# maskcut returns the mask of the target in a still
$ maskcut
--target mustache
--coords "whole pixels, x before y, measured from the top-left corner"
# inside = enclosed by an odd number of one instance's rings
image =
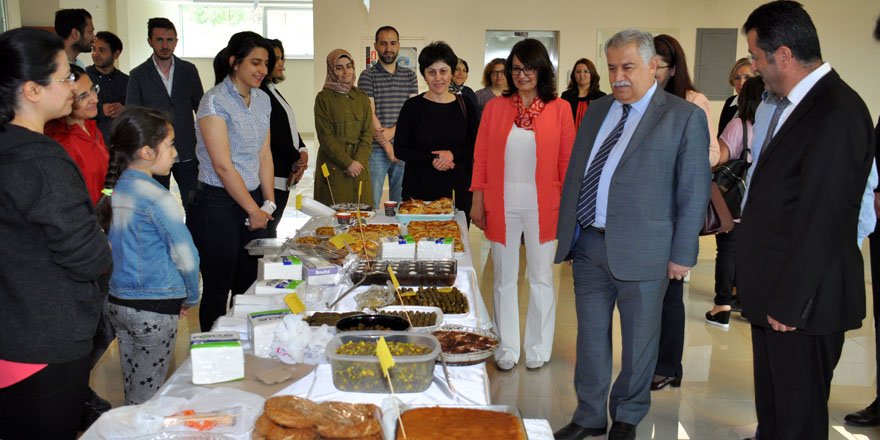
[[[612,82],[612,88],[619,87],[631,87],[632,85],[630,81],[626,80],[619,80],[621,81],[616,81]]]

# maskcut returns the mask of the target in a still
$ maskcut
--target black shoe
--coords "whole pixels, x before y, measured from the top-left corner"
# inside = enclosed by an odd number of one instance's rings
[[[554,433],[554,440],[581,440],[587,437],[596,437],[605,435],[607,427],[597,428],[583,427],[574,423],[570,423]]]
[[[709,312],[706,312],[705,319],[706,323],[713,326],[718,327],[724,330],[729,330],[729,320],[731,311],[720,311],[713,315],[712,315],[710,310]]]
[[[608,434],[608,440],[636,440],[636,426],[628,423],[615,421],[612,425],[610,430]]]
[[[80,423],[80,430],[85,431],[104,413],[110,410],[112,406],[108,401],[102,398],[93,390],[89,387],[89,394],[84,405],[85,408]]]
[[[664,376],[660,378],[653,380],[650,387],[651,391],[660,390],[668,385],[674,388],[680,387],[682,379],[681,377],[669,376]]]
[[[846,415],[844,419],[846,424],[863,427],[871,427],[880,425],[880,412],[878,412],[878,401],[876,400],[863,409]]]
[[[742,311],[742,306],[738,298],[739,297],[735,297],[731,303],[730,305],[731,307],[731,311],[741,313]]]

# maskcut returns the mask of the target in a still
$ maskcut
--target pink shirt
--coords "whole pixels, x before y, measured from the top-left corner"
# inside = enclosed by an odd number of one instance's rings
[[[742,151],[743,131],[742,121],[739,117],[735,117],[725,128],[720,137],[720,138],[728,147],[730,159],[738,159]],[[752,123],[746,122],[748,137],[747,141],[750,150],[752,146],[753,134],[753,128]],[[751,159],[749,156],[749,162]]]

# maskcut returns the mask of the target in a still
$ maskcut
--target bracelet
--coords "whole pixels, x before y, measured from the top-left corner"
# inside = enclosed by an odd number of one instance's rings
[[[277,205],[272,201],[266,199],[263,203],[261,210],[262,209],[267,212],[271,215],[277,209]]]

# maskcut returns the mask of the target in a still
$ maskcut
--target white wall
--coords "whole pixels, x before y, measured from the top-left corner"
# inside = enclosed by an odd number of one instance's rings
[[[363,69],[361,41],[365,38],[372,39],[376,28],[387,24],[395,26],[404,38],[424,38],[426,42],[443,40],[450,44],[459,56],[469,61],[471,72],[467,85],[479,89],[486,30],[554,30],[560,32],[560,70],[563,76],[580,56],[596,60],[599,46],[597,35],[599,29],[632,27],[676,29],[692,66],[696,43],[696,28],[740,28],[750,12],[765,0],[620,0],[613,2],[586,2],[582,0],[546,0],[525,2],[505,0],[447,0],[440,4],[409,0],[372,0],[369,14],[360,0],[315,0],[315,58],[321,61],[332,49],[343,48],[355,55],[358,71]],[[849,84],[860,93],[875,116],[880,112],[880,88],[876,87],[876,78],[880,68],[880,45],[870,37],[880,6],[876,0],[802,0],[817,26],[824,56]],[[324,62],[315,62],[315,90],[320,90],[326,68]],[[737,53],[739,57],[747,55],[746,41],[743,36],[739,41]],[[717,117],[721,102],[715,102],[713,118]],[[602,89],[608,90],[607,75],[603,75]],[[559,85],[564,88],[566,82],[561,77]],[[598,66],[601,75],[605,67]]]
[[[19,0],[6,0],[7,29],[14,29],[22,26],[21,19],[21,13],[20,4]]]

